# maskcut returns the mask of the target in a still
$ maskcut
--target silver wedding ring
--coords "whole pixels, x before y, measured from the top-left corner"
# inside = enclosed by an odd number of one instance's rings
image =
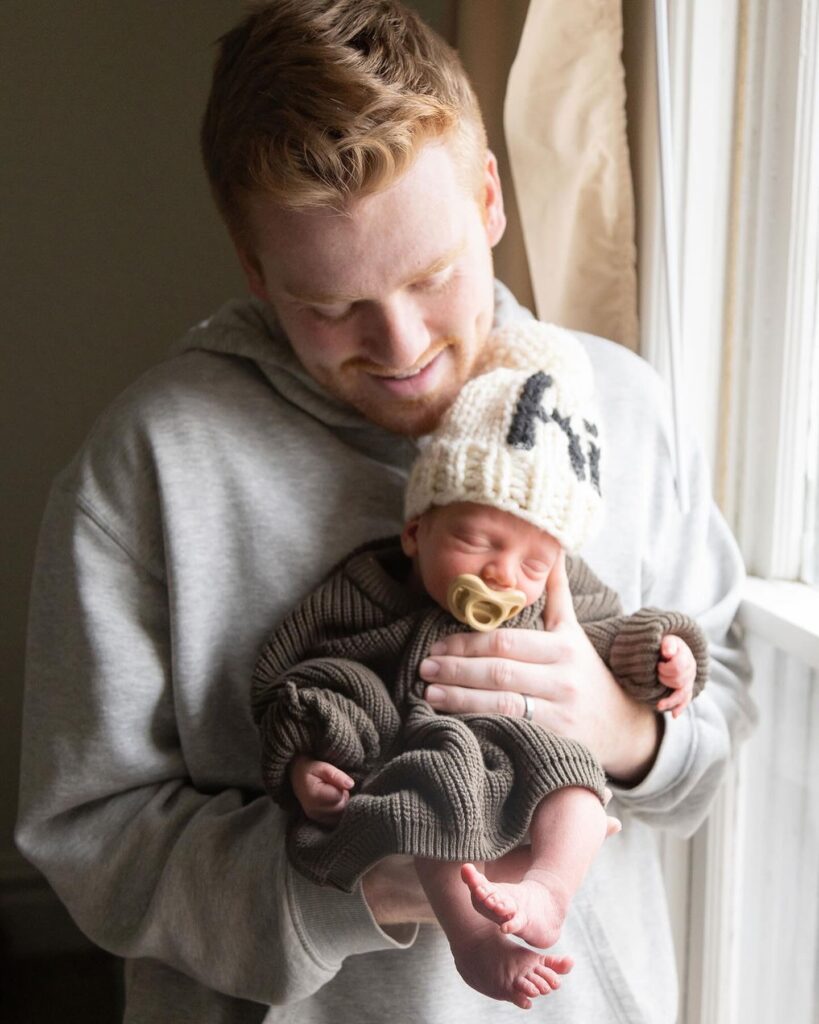
[[[533,719],[533,702],[534,698],[530,695],[525,693],[520,694],[523,698],[525,707],[523,717],[525,720],[530,721]]]

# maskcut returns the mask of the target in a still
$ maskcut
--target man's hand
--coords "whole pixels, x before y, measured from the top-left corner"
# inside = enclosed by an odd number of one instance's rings
[[[662,712],[670,710],[674,718],[678,717],[693,698],[693,690],[697,669],[696,659],[687,644],[680,638],[673,635],[666,635],[661,642],[661,659],[657,668],[658,677],[664,685],[676,691],[657,703],[657,710]]]
[[[661,719],[653,710],[626,695],[597,654],[576,619],[565,569],[565,556],[561,554],[546,582],[547,601],[544,617],[546,631],[500,629],[490,633],[457,634],[436,643],[420,667],[420,675],[429,685],[424,696],[436,710],[451,713],[497,713],[521,717],[526,709],[522,694],[530,695],[534,720],[548,729],[586,744],[612,778],[633,785],[645,775],[653,762],[660,739]]]
[[[394,855],[385,858],[368,870],[362,879],[362,888],[365,899],[376,921],[387,930],[393,931],[394,937],[401,938],[401,933],[393,930],[400,926],[421,923],[438,923],[415,870],[413,857]],[[527,845],[517,848],[495,861],[486,863],[486,876],[495,882],[519,882],[531,865],[531,848]]]
[[[366,872],[361,881],[364,897],[375,920],[384,928],[420,923],[436,923],[436,918],[416,873],[412,856],[392,855],[381,860]]]
[[[354,786],[354,780],[344,772],[329,763],[311,759],[303,755],[297,755],[290,768],[290,782],[305,815],[311,820],[324,825],[335,825],[349,800],[351,790]]]

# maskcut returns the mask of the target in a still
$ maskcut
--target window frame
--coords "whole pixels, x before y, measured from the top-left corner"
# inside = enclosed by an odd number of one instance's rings
[[[683,406],[687,420],[697,424],[714,472],[714,488],[751,571],[738,620],[756,637],[819,669],[819,591],[800,582],[778,583],[773,578],[805,579],[810,555],[807,530],[816,501],[816,467],[808,458],[819,456],[819,346],[816,342],[816,313],[819,300],[819,189],[811,195],[810,183],[819,179],[819,0],[777,5],[774,0],[692,0],[668,6],[680,251],[679,255],[684,369]],[[687,843],[663,837],[661,846],[676,939],[681,985],[680,1020],[688,1024],[735,1023],[740,972],[735,935],[744,895],[737,865],[745,862],[742,810],[747,800],[741,766],[732,766],[706,824]],[[640,66],[633,71],[639,95],[630,98],[630,112],[638,115],[632,146],[638,201],[640,317],[643,328],[642,354],[668,379],[656,116],[656,85],[646,68],[654,66],[653,12],[647,0],[628,16],[640,19]]]

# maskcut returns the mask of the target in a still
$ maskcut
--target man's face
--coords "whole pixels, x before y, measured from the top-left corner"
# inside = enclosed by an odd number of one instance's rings
[[[239,251],[253,294],[271,304],[299,360],[312,377],[332,394],[355,407],[370,420],[390,430],[416,436],[431,430],[471,375],[493,319],[493,274],[491,249],[503,233],[505,222],[495,160],[488,154],[480,197],[466,187],[447,146],[437,141],[424,146],[411,168],[385,191],[356,201],[344,215],[329,210],[289,212],[257,196],[248,211],[255,244],[255,259]]]
[[[434,508],[407,523],[402,534],[402,549],[413,560],[415,572],[427,593],[442,607],[447,607],[447,595],[450,583],[460,574],[476,575],[492,590],[520,590],[525,594],[527,606],[535,602],[543,593],[547,579],[560,553],[560,543],[548,533],[510,513],[488,506],[464,502]]]

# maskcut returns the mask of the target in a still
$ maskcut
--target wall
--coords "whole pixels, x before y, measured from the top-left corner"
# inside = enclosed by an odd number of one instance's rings
[[[4,312],[1,492],[6,543],[0,613],[4,681],[0,701],[0,909],[16,906],[20,888],[33,873],[13,848],[27,598],[38,525],[51,480],[78,447],[98,413],[140,372],[160,358],[174,339],[226,300],[245,291],[226,235],[212,205],[198,156],[198,127],[208,88],[215,39],[236,21],[243,7],[239,0],[198,0],[194,6],[130,0],[112,5],[101,0],[5,0],[0,6],[0,38],[4,40],[0,109],[4,133],[0,193],[3,197],[2,308]],[[428,0],[416,4],[430,23],[451,37],[455,6],[445,0]]]

